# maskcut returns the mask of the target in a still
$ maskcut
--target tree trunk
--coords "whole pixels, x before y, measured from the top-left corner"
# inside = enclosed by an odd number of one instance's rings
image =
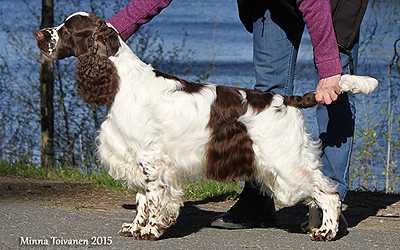
[[[47,177],[48,172],[50,168],[53,164],[54,152],[54,119],[53,100],[54,86],[53,63],[49,60],[42,56],[41,59],[40,75],[41,117],[41,163]],[[42,17],[40,29],[54,26],[54,9],[53,0],[42,0]]]

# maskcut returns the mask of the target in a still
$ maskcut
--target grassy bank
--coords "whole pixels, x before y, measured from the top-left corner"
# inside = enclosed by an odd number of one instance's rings
[[[77,169],[67,168],[59,168],[51,169],[46,177],[44,170],[34,165],[30,165],[25,163],[17,163],[11,164],[0,160],[0,176],[13,176],[29,178],[42,179],[59,180],[69,182],[90,182],[100,187],[116,191],[124,191],[135,192],[129,189],[120,181],[115,180],[104,171],[89,175],[83,173]],[[184,186],[185,196],[185,200],[202,200],[206,199],[211,200],[218,200],[233,199],[241,192],[241,188],[238,182],[223,183],[214,181],[208,181],[200,179],[202,180],[197,180],[185,182]]]

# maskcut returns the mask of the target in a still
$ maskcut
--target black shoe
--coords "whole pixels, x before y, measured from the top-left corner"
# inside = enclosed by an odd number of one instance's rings
[[[263,228],[266,228],[271,226],[275,224],[275,217],[266,217],[255,219],[256,218],[248,219],[236,220],[232,219],[229,213],[226,213],[221,216],[217,217],[211,222],[210,226],[215,228],[228,229],[232,230],[237,229]]]
[[[222,216],[216,217],[210,226],[213,227],[225,229],[244,229],[262,227],[268,227],[275,224],[275,207],[273,199],[263,194],[256,188],[254,184],[246,182],[246,184],[237,202],[224,214]]]

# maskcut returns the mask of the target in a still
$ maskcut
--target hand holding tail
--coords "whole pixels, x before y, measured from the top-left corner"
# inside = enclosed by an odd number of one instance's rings
[[[341,74],[337,75],[336,75],[322,79],[319,82],[316,89],[315,100],[320,104],[326,104],[328,105],[337,100],[338,96],[341,92],[341,89],[339,85],[339,82],[341,78]]]
[[[374,78],[367,76],[346,75],[342,75],[340,78],[336,76],[333,77],[327,81],[319,82],[316,93],[311,92],[306,94],[302,96],[284,96],[284,104],[290,106],[301,108],[307,108],[312,107],[318,104],[329,104],[337,99],[337,95],[343,92],[368,94],[372,92],[376,89],[378,85],[378,81]]]

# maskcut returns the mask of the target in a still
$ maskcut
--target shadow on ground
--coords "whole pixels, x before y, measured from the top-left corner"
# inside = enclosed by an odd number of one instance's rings
[[[363,191],[355,192],[353,191],[348,194],[346,198],[345,202],[348,206],[344,213],[349,223],[349,227],[354,227],[364,220],[371,216],[400,218],[400,207],[398,203],[397,205],[397,210],[396,207],[390,208],[393,204],[397,204],[400,200],[400,194],[387,194],[379,192],[375,192]]]
[[[371,217],[400,218],[400,206],[397,204],[397,209],[389,208],[393,205],[400,202],[400,194],[387,194],[376,192],[352,191],[349,192],[345,201],[345,209],[344,214],[348,221],[350,228],[356,227],[359,223]],[[213,219],[224,213],[202,209],[198,207],[200,205],[218,201],[218,196],[216,198],[193,202],[187,202],[182,210],[181,214],[176,225],[167,232],[163,238],[177,238],[189,235],[209,226]],[[305,221],[308,210],[305,205],[297,205],[297,206],[280,209],[276,214],[276,223],[273,228],[281,229],[293,233],[303,233],[300,228],[300,224]]]
[[[190,235],[201,230],[202,229],[208,227],[214,218],[224,213],[222,212],[217,212],[208,210],[204,210],[190,203],[185,205],[181,211],[180,217],[178,219],[177,223],[164,234],[162,238],[164,239],[173,238],[179,238]]]
[[[0,177],[0,202],[7,202],[8,199],[16,199],[45,201],[47,206],[51,202],[55,206],[90,209],[102,209],[106,210],[111,209],[135,209],[134,200],[134,195],[130,193],[115,192],[96,188],[93,184],[83,183],[67,183],[56,181],[30,180],[18,178],[4,177]],[[400,194],[387,194],[376,192],[353,191],[349,192],[345,201],[346,207],[344,214],[348,220],[350,228],[355,227],[369,218],[387,218],[395,222],[400,219]],[[204,200],[196,201],[187,201],[182,209],[181,214],[176,225],[166,232],[163,238],[176,238],[189,235],[209,226],[212,220],[221,214],[234,204],[234,201],[225,201],[232,194],[227,194],[222,196],[209,198]],[[303,205],[280,209],[276,214],[276,223],[273,227],[285,230],[294,233],[301,233],[300,224],[305,220],[307,212],[307,207]]]

